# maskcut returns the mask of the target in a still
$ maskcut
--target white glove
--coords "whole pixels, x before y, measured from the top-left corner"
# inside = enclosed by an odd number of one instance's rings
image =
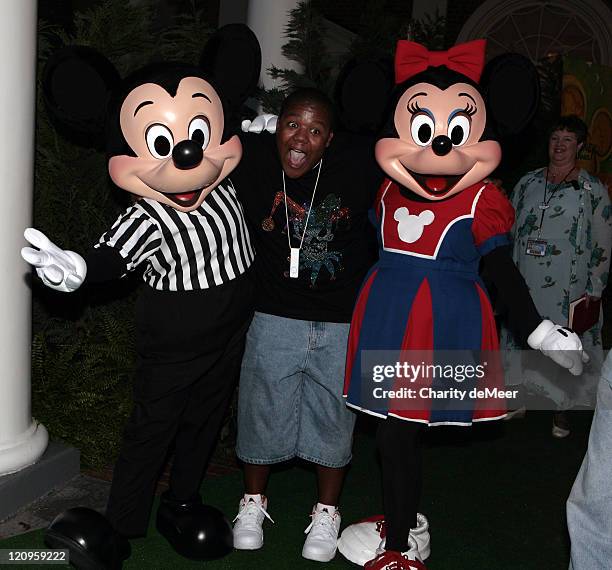
[[[79,288],[83,282],[87,273],[87,268],[85,260],[75,252],[60,249],[41,232],[33,228],[27,228],[24,233],[25,239],[37,249],[26,247],[22,248],[21,255],[25,261],[34,266],[38,275],[45,285],[55,290],[63,292],[72,292]]]
[[[260,133],[264,130],[270,133],[274,134],[276,131],[278,116],[273,114],[263,114],[257,116],[253,121],[247,120],[242,120],[241,127],[243,132]]]
[[[527,340],[528,345],[535,350],[539,350],[545,355],[561,366],[569,370],[570,373],[577,376],[581,374],[583,369],[583,363],[587,363],[590,359],[587,353],[583,351],[582,344],[578,335],[569,329],[555,324],[549,320],[543,320],[540,324],[530,335]]]

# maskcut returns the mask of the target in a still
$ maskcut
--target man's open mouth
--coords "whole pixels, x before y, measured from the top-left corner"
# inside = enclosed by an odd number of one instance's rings
[[[203,189],[182,193],[163,193],[163,195],[172,201],[176,204],[183,207],[189,207],[196,203],[202,193]]]
[[[298,169],[305,163],[307,159],[307,155],[304,151],[294,149],[290,149],[288,155],[288,163],[291,168]]]
[[[448,193],[464,175],[455,175],[423,174],[407,169],[409,173],[424,191],[432,196],[441,197]]]

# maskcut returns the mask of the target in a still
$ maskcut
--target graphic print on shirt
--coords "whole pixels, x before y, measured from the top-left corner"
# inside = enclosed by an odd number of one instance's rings
[[[408,243],[412,243],[418,241],[422,234],[425,227],[433,222],[435,216],[431,210],[425,210],[416,215],[411,215],[407,207],[399,207],[394,214],[394,218],[398,223],[398,234],[401,241]]]
[[[290,228],[291,245],[296,248],[302,243],[300,254],[300,273],[304,271],[309,275],[310,287],[314,288],[323,268],[327,270],[330,280],[335,280],[337,272],[344,270],[342,262],[342,252],[330,249],[329,245],[334,239],[337,231],[344,231],[349,228],[351,215],[348,207],[342,207],[340,198],[333,193],[327,195],[322,202],[308,213],[310,207],[309,203],[299,204],[287,196],[287,211]],[[279,216],[284,217],[284,193],[280,191],[275,194],[270,214],[262,223],[262,228],[266,231],[274,231],[277,226],[273,218],[281,205]],[[283,218],[282,233],[286,234],[288,230],[286,222]],[[288,268],[285,272],[285,277],[289,277]]]

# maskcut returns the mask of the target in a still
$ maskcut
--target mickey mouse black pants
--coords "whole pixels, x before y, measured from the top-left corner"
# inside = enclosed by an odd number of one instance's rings
[[[197,496],[204,472],[214,448],[223,419],[238,378],[246,333],[251,318],[252,304],[252,287],[250,275],[244,275],[224,285],[203,291],[173,292],[153,290],[147,287],[137,303],[137,348],[139,360],[134,387],[134,408],[125,429],[121,452],[116,462],[106,516],[117,531],[128,537],[143,536],[147,529],[157,480],[165,462],[169,448],[174,440],[174,457],[170,477],[170,491],[174,499],[186,501]]]

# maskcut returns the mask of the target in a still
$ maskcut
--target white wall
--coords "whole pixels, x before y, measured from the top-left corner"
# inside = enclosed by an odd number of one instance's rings
[[[289,17],[289,11],[298,6],[298,0],[249,0],[247,23],[256,35],[260,43],[262,54],[262,71],[260,77],[260,83],[267,89],[275,87],[275,82],[267,73],[267,69],[273,65],[282,68],[299,70],[298,65],[282,55],[282,46],[288,41],[283,34]]]

